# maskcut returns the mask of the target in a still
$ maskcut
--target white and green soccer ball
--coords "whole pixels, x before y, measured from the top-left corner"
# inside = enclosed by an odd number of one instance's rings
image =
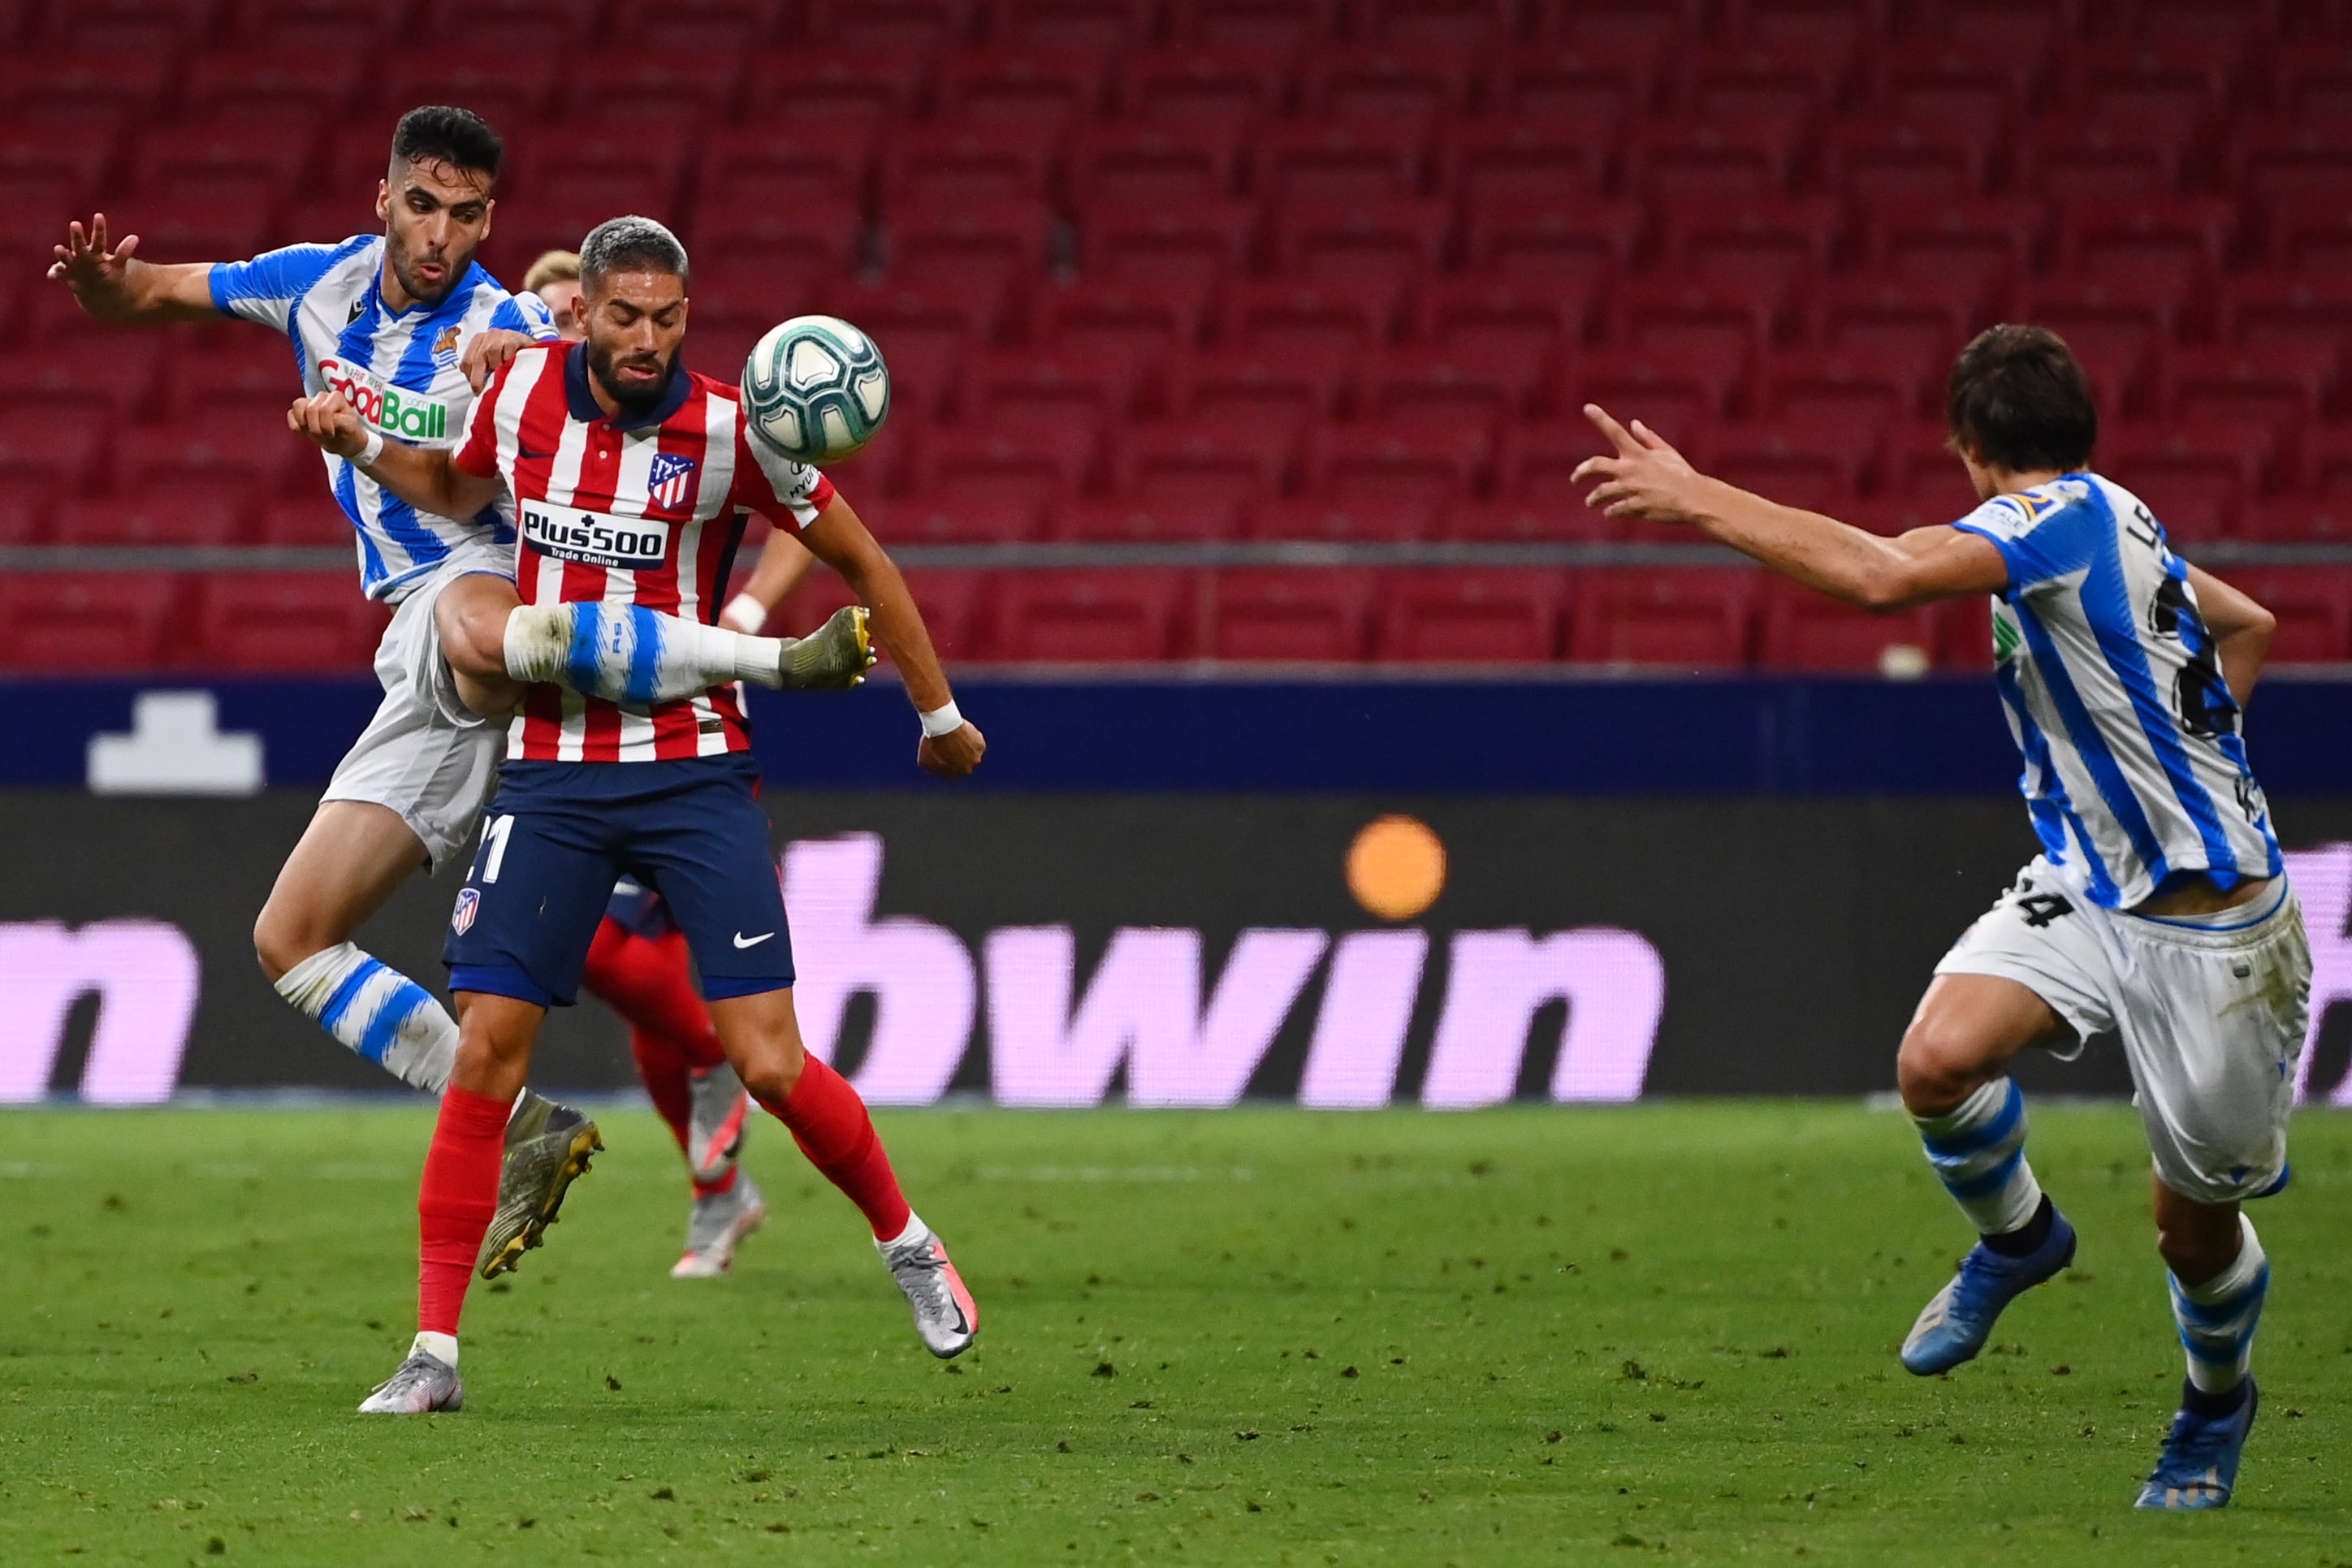
[[[818,465],[849,456],[866,445],[879,431],[889,411],[889,375],[879,350],[868,336],[846,321],[830,316],[810,315],[787,319],[766,333],[752,350],[742,372],[740,385],[750,432],[771,448],[794,462]]]

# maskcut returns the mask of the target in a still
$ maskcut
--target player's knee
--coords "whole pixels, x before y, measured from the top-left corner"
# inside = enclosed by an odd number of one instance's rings
[[[1977,1042],[1937,1019],[1916,1019],[1904,1037],[1897,1057],[1898,1091],[1906,1109],[1916,1115],[1939,1115],[1956,1108],[1987,1080]]]
[[[805,1055],[796,1043],[787,1040],[764,1045],[736,1063],[738,1073],[751,1097],[769,1108],[779,1107],[789,1098],[800,1080],[805,1062]]]
[[[445,591],[434,608],[444,656],[457,674],[484,681],[501,681],[507,676],[504,650],[505,622],[509,606],[474,596]]]
[[[254,950],[260,969],[272,985],[306,959],[333,945],[332,939],[324,939],[297,915],[274,900],[265,904],[253,929]]]

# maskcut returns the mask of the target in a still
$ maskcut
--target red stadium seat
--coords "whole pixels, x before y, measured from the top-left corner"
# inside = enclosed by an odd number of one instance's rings
[[[1580,496],[1572,503],[1529,502],[1515,500],[1465,500],[1447,507],[1441,520],[1439,532],[1442,538],[1464,542],[1507,544],[1587,544],[1620,542],[1626,537],[1631,525],[1583,506]]]
[[[1661,64],[1655,53],[1644,45],[1597,47],[1549,41],[1503,49],[1491,62],[1486,85],[1486,105],[1492,116],[1581,127],[1608,149],[1614,149],[1625,126],[1660,106]]]
[[[1843,603],[1797,583],[1775,577],[1767,583],[1761,625],[1761,662],[1767,669],[1790,672],[1855,674],[1922,673],[1940,648],[1937,607],[1930,606],[1890,615],[1876,615]],[[1970,605],[1971,620],[1982,615]]]
[[[1033,465],[1008,461],[1006,455],[993,448],[964,455],[971,460],[948,475],[934,476],[938,487],[906,496],[877,497],[859,512],[879,539],[892,545],[985,544],[1026,542],[1042,537],[1048,501],[1058,486],[1058,478]]]
[[[963,120],[950,122],[917,123],[897,128],[885,140],[881,180],[882,198],[887,209],[928,215],[979,215],[998,203],[1041,203],[1049,193],[1055,152],[1052,141],[1016,122]]]
[[[109,431],[106,423],[90,418],[89,407],[27,407],[13,406],[0,421],[0,484],[37,484],[58,492],[70,492],[96,481]]]
[[[1890,122],[1874,119],[1843,122],[1832,129],[1825,149],[1822,183],[1849,201],[1867,205],[1889,196],[1912,199],[1933,193],[1968,200],[1981,196],[1989,187],[2000,144],[1999,120],[1939,120],[1920,123],[1899,119]]]
[[[2323,544],[2343,547],[2352,542],[2352,487],[2339,482],[2328,486],[2324,467],[2320,489],[2300,489],[2260,497],[2245,507],[2236,518],[2238,535],[2249,541],[2268,544]]]
[[[2269,72],[2273,104],[2287,123],[2318,124],[2331,122],[2340,125],[2352,119],[2352,65],[2335,51],[2324,49],[2309,51],[2283,51],[2270,62]]]
[[[1975,133],[2000,136],[2042,96],[2048,53],[2031,48],[1986,50],[1979,39],[1928,37],[1906,39],[1889,48],[1880,59],[1872,97],[1877,118],[1883,124],[1929,129],[1960,124],[1977,129]]]
[[[1863,273],[1847,275],[1818,284],[1806,310],[1806,335],[1826,350],[1886,358],[1894,363],[1946,365],[1975,331],[1995,320],[1986,291],[1969,281]]]
[[[1197,305],[1223,275],[1245,266],[1254,246],[1258,216],[1255,207],[1237,199],[1198,199],[1094,205],[1081,216],[1079,243],[1082,269],[1088,279],[1114,280],[1122,286],[1155,287]]]
[[[1304,488],[1307,494],[1343,505],[1418,503],[1433,514],[1454,501],[1476,491],[1493,454],[1496,434],[1491,424],[1458,415],[1431,427],[1408,432],[1391,421],[1323,426],[1310,434]]]
[[[2178,338],[2185,315],[2204,302],[2179,298],[2161,278],[2141,279],[2120,274],[2092,279],[2053,273],[2034,281],[2021,293],[2021,318],[2048,327],[2065,338],[2093,374],[2094,385],[2106,406],[2118,406],[2134,400],[2160,346]]]
[[[1309,278],[1375,280],[1402,287],[1436,271],[1446,247],[1453,214],[1448,203],[1411,198],[1367,199],[1356,202],[1277,202],[1269,215],[1276,267],[1294,276]]]
[[[1170,37],[1186,43],[1270,50],[1297,50],[1329,41],[1336,37],[1340,9],[1339,0],[1172,0],[1170,19]]]
[[[1392,574],[1383,588],[1377,655],[1382,661],[1411,663],[1529,664],[1551,662],[1559,654],[1565,592],[1562,574],[1553,570],[1515,569],[1505,570],[1429,570]]]
[[[809,0],[804,10],[807,37],[831,49],[917,57],[931,55],[968,41],[974,28],[975,7],[967,0]]]
[[[1643,49],[1653,60],[1691,42],[1703,28],[1705,6],[1697,0],[1532,0],[1532,29],[1539,39],[1557,40],[1580,48]]]
[[[1169,402],[1171,412],[1183,415],[1257,413],[1298,426],[1311,419],[1336,417],[1352,380],[1356,353],[1351,344],[1305,340],[1265,349],[1239,346],[1203,350],[1182,364],[1171,382]]]
[[[1149,359],[1169,358],[1199,341],[1202,315],[1197,306],[1165,290],[1146,288],[1115,281],[1083,280],[1068,286],[1042,287],[1032,298],[1034,312],[1033,335],[1043,347],[1086,351],[1099,350]]]
[[[1674,74],[1669,98],[1687,110],[1784,125],[1801,125],[1834,112],[1852,93],[1856,51],[1850,43],[1784,48],[1743,41],[1706,45],[1683,57]]]
[[[797,41],[783,49],[752,58],[744,96],[744,124],[752,126],[861,125],[877,131],[886,124],[895,128],[916,115],[927,91],[929,55],[919,49],[902,51],[886,47],[843,53],[828,49],[814,53]]]
[[[941,427],[927,432],[918,455],[916,490],[932,497],[1008,494],[1026,495],[1037,503],[1041,518],[1045,503],[1084,490],[1098,461],[1102,424],[1064,410],[1037,413],[991,411],[983,423],[964,426]]]
[[[1744,381],[1751,354],[1745,347],[1726,348],[1708,343],[1667,343],[1656,346],[1631,345],[1575,361],[1564,376],[1556,402],[1563,410],[1580,410],[1585,402],[1598,402],[1621,418],[1639,417],[1670,440],[1684,441],[1717,423],[1727,412]],[[1572,440],[1582,439],[1571,424],[1568,430]]]
[[[173,79],[173,55],[168,49],[150,54],[134,50],[124,54],[65,46],[18,54],[0,66],[0,101],[12,126],[42,125],[72,133],[88,128],[110,140],[128,118],[148,122]]]
[[[964,389],[968,407],[976,416],[995,409],[1018,409],[1025,416],[1056,415],[1086,420],[1126,418],[1134,409],[1141,388],[1157,378],[1155,362],[1109,348],[1003,350],[975,358],[965,370]]]
[[[1299,439],[1297,428],[1257,415],[1211,415],[1131,425],[1114,434],[1113,473],[1118,496],[1156,508],[1234,507],[1281,494],[1296,464]]]
[[[117,437],[114,467],[119,487],[131,494],[150,487],[170,491],[191,486],[226,488],[238,497],[256,501],[299,478],[314,484],[319,475],[317,452],[287,431],[284,414],[291,397],[247,405],[222,405],[194,425],[126,429]]]
[[[1375,574],[1359,570],[1256,569],[1217,571],[1210,584],[1211,616],[1201,638],[1201,654],[1211,659],[1261,662],[1352,663],[1365,656]]]
[[[1850,510],[1853,498],[1864,488],[1878,466],[1878,431],[1870,425],[1854,425],[1845,413],[1831,412],[1748,421],[1722,427],[1705,442],[1705,465],[1718,477],[1787,505],[1835,515]]]
[[[353,549],[353,528],[333,499],[321,489],[297,498],[274,499],[263,505],[255,515],[256,542],[268,546],[341,547]]]
[[[1294,71],[1286,56],[1247,47],[1222,48],[1181,46],[1138,51],[1122,61],[1116,94],[1129,117],[1179,128],[1206,122],[1247,126],[1283,110]]]
[[[2341,663],[2352,658],[2352,583],[2340,569],[2224,567],[2216,574],[2258,601],[2278,621],[2267,656],[2272,664]]]
[[[1157,18],[1158,0],[994,0],[990,7],[989,36],[1001,42],[1048,49],[1089,48],[1108,57],[1122,47],[1150,41]]]
[[[607,128],[592,120],[564,122],[560,132],[535,142],[530,155],[517,158],[510,181],[518,196],[527,195],[532,204],[591,200],[656,204],[663,211],[675,210],[677,194],[683,185],[689,136],[681,126],[649,123]],[[649,60],[630,63],[647,71],[690,71],[688,61]]]
[[[1707,351],[1729,364],[1739,364],[1751,350],[1775,340],[1789,296],[1780,286],[1730,278],[1655,278],[1629,280],[1616,291],[1609,312],[1612,339],[1642,350]]]
[[[808,201],[858,205],[864,201],[878,141],[873,125],[858,120],[799,117],[788,124],[714,129],[704,139],[695,181],[698,231],[716,214],[741,209],[790,212]]]
[[[1397,430],[1473,423],[1490,428],[1528,411],[1545,366],[1532,356],[1488,357],[1441,342],[1389,349],[1368,362],[1361,372],[1361,405],[1365,416]]]
[[[1886,352],[1784,350],[1767,360],[1759,377],[1759,411],[1774,415],[1841,419],[1859,429],[1877,429],[1929,412],[1932,386],[1939,392],[1943,369],[1939,356],[1915,355],[1906,360]]]
[[[1373,121],[1425,126],[1468,110],[1477,81],[1479,58],[1476,50],[1425,42],[1407,45],[1381,42],[1309,55],[1301,73],[1301,112],[1307,116],[1343,123]]]
[[[995,658],[1024,662],[1097,664],[1160,661],[1176,656],[1178,629],[1184,599],[1192,589],[1189,574],[1167,570],[1139,570],[1119,571],[1041,570],[1006,575],[998,591],[992,653]]]
[[[1570,346],[1580,342],[1590,324],[1593,299],[1579,289],[1545,287],[1492,273],[1449,274],[1428,281],[1416,290],[1411,305],[1409,337],[1494,367],[1516,383],[1533,389]]]
[[[384,59],[375,100],[381,118],[377,123],[352,127],[337,137],[339,157],[330,167],[364,175],[372,183],[385,172],[392,120],[417,103],[453,102],[467,106],[497,128],[535,123],[551,110],[562,76],[562,59],[541,46],[510,53],[475,55],[394,51]],[[355,155],[343,146],[348,140],[359,149]]]
[[[0,404],[12,419],[18,411],[44,406],[94,405],[100,418],[120,421],[146,416],[162,406],[161,390],[168,344],[160,334],[135,336],[126,333],[109,343],[104,355],[21,350],[0,359]],[[291,400],[296,383],[290,372],[291,356],[283,340],[273,345],[276,384]]]
[[[2102,124],[2086,125],[2068,115],[2034,127],[2021,139],[2016,173],[2020,187],[2048,198],[2140,196],[2161,199],[2178,193],[2196,127],[2185,127],[2173,135],[2161,138],[2144,126],[2114,128]]]
[[[1271,125],[1255,141],[1255,186],[1261,195],[1284,203],[1343,204],[1415,196],[1422,190],[1427,164],[1427,128],[1393,118],[1370,118],[1341,121],[1316,118]]]
[[[614,42],[635,48],[679,49],[721,57],[740,58],[776,41],[788,8],[785,0],[614,0],[609,26]]]
[[[1931,195],[1916,200],[1889,198],[1875,204],[1865,218],[1863,253],[1876,276],[1918,280],[1923,285],[1963,290],[1979,299],[1998,299],[2033,267],[2047,224],[2041,204],[2024,197],[1997,197],[1972,203]]]
[[[1721,25],[1728,34],[1772,46],[1853,53],[1867,36],[1889,34],[1894,26],[1893,6],[1883,0],[1738,0],[1727,7]]]
[[[1788,192],[1805,133],[1800,125],[1762,118],[1713,120],[1670,115],[1635,125],[1626,141],[1624,187],[1668,207],[1728,201],[1764,203]]]
[[[2088,277],[2124,277],[2142,279],[2161,275],[2177,293],[2193,293],[2225,265],[2237,246],[2240,215],[2236,204],[2221,198],[2082,198],[2063,204],[2058,218],[2055,265]]]
[[[1000,287],[1024,285],[1045,275],[1053,220],[1051,211],[1043,204],[1008,199],[962,210],[934,211],[919,203],[898,205],[886,215],[882,230],[891,278],[918,288],[934,283],[955,287],[980,279],[995,279]]]
[[[1670,217],[1663,225],[1661,248],[1664,261],[1678,276],[1720,277],[1776,289],[1790,298],[1829,266],[1842,246],[1845,226],[1843,204],[1832,197],[1787,197],[1759,206],[1728,202]]]
[[[0,669],[78,675],[138,672],[183,663],[180,647],[166,648],[163,633],[184,601],[184,582],[174,575],[152,572],[17,573],[0,578]]]
[[[2274,451],[2257,445],[2240,446],[2229,434],[2209,431],[2124,431],[2102,439],[2099,466],[2146,503],[2170,537],[2188,546],[2235,534],[2239,517],[2262,492],[2277,460]]]
[[[286,120],[275,123],[214,120],[150,132],[138,141],[129,161],[142,193],[172,198],[194,187],[229,189],[243,187],[268,192],[267,199],[276,203],[302,183],[320,150],[309,136],[288,136]],[[384,162],[389,131],[380,134],[377,162]],[[317,123],[307,113],[295,124]]]
[[[1237,499],[1220,504],[1202,499],[1169,506],[1126,499],[1066,501],[1054,509],[1052,529],[1056,538],[1086,543],[1153,544],[1230,539],[1238,534],[1244,507]]]
[[[1001,577],[990,572],[918,568],[908,570],[905,576],[936,652],[957,665],[986,657],[988,612]],[[829,571],[812,572],[771,618],[768,630],[776,634],[801,634],[821,624],[835,612],[856,601],[843,580]],[[746,538],[746,555],[757,541]],[[884,660],[890,658],[887,648],[881,650]]]
[[[1044,131],[1060,131],[1099,112],[1107,98],[1108,58],[1099,47],[1054,48],[1018,46],[960,50],[942,60],[937,78],[940,114],[968,122],[1019,123]]]
[[[220,671],[350,672],[368,669],[389,617],[386,609],[362,597],[349,576],[341,572],[219,574],[200,580],[197,647],[190,662]]]
[[[1572,483],[1571,475],[1580,463],[1607,450],[1606,442],[1580,411],[1546,419],[1516,422],[1505,427],[1496,465],[1495,492],[1512,505],[1514,515],[1557,516],[1580,519],[1590,515],[1583,500],[1590,486]],[[1700,427],[1667,416],[1662,420],[1657,410],[1637,402],[1622,401],[1607,405],[1622,420],[1639,418],[1660,433],[1674,432],[1685,440]],[[1604,528],[1582,525],[1583,537],[1613,536],[1622,529],[1612,519]]]
[[[1397,542],[1424,539],[1433,533],[1439,507],[1413,495],[1367,492],[1359,492],[1343,504],[1312,499],[1264,501],[1249,509],[1245,529],[1248,538],[1275,540],[1308,540],[1341,544]]]
[[[286,127],[321,124],[352,108],[366,78],[366,57],[299,45],[264,43],[258,49],[249,45],[200,54],[188,63],[181,82],[181,110],[194,130],[233,122],[255,126],[274,122],[282,149],[306,157],[310,151],[302,139],[285,136]]]
[[[135,225],[117,220],[116,235],[135,232],[141,238],[140,256],[160,262],[242,259],[260,252],[271,230],[271,201],[267,183],[254,182],[225,193],[222,190],[194,191],[184,185],[171,194],[144,196],[124,213],[125,218],[136,214]]]
[[[51,8],[43,35],[47,41],[117,48],[128,53],[138,48],[168,52],[200,43],[211,29],[215,7],[209,3],[187,4],[185,0],[97,0]]]
[[[0,545],[16,547],[53,542],[50,521],[56,504],[54,487],[36,478],[17,480],[0,476]]]
[[[855,275],[862,259],[866,239],[863,208],[855,197],[805,193],[788,203],[737,202],[705,205],[692,230],[695,307],[698,329],[724,296],[733,304],[771,300],[811,286],[816,279],[838,280]],[[575,224],[586,215],[583,212],[569,219]]]
[[[1219,311],[1218,329],[1222,340],[1265,350],[1285,351],[1302,345],[1326,350],[1350,350],[1375,345],[1390,338],[1403,290],[1379,280],[1255,278],[1239,280],[1225,291]]]
[[[2307,343],[2352,340],[2352,275],[2329,275],[2299,268],[2239,275],[2229,279],[2221,298],[2218,335],[2221,340],[2255,352]]]
[[[2266,421],[2286,430],[2316,417],[2331,401],[2342,370],[2338,345],[2323,340],[2294,345],[2277,345],[2258,354],[2226,347],[2184,346],[2170,350],[2162,379],[2161,405],[2190,429],[2218,420]]]
[[[1464,250],[1468,267],[1519,282],[1571,292],[1589,301],[1596,298],[1605,284],[1630,262],[1649,225],[1646,210],[1635,204],[1601,199],[1584,200],[1572,196],[1560,200],[1498,200],[1471,204],[1465,220]]]
[[[1085,129],[1071,153],[1068,186],[1073,204],[1081,211],[1103,203],[1136,207],[1164,203],[1218,203],[1234,200],[1239,189],[1243,152],[1247,142],[1247,122],[1222,118],[1193,122],[1109,122]]]
[[[1615,120],[1600,127],[1580,116],[1555,112],[1542,116],[1517,113],[1463,120],[1440,142],[1437,187],[1476,208],[1510,204],[1535,204],[1547,211],[1574,205],[1575,195],[1597,195],[1605,186],[1612,169]]]
[[[170,489],[152,486],[121,499],[88,499],[63,502],[53,515],[57,543],[71,545],[175,546],[219,546],[248,543],[254,532],[252,507],[235,496],[200,486]]]
[[[1661,570],[1610,568],[1579,572],[1571,623],[1571,656],[1580,662],[1709,669],[1741,668],[1749,663],[1754,603],[1762,574],[1737,568]]]

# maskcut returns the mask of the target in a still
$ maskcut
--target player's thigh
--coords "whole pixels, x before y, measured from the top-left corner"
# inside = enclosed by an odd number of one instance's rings
[[[2158,1176],[2172,1192],[2201,1205],[2224,1205],[2274,1191],[2287,1179],[2286,1130],[2307,1022],[2310,958],[2299,915],[2291,904],[2243,943],[2215,944],[2134,930],[2135,952],[2119,1030]]]
[[[1898,1075],[1906,1104],[1923,1114],[1951,1107],[1937,1101],[1959,1102],[1982,1083],[2000,1075],[2016,1054],[2031,1047],[2066,1038],[2069,1031],[2046,1001],[2027,984],[2004,977],[1969,973],[1938,974],[1925,993],[1904,1036],[1898,1054]]]
[[[434,606],[435,625],[441,655],[446,662],[463,706],[476,714],[489,715],[509,710],[521,697],[523,687],[506,676],[504,634],[508,616],[520,602],[512,580],[495,572],[475,571],[457,576],[441,589]]]
[[[507,997],[541,1006],[571,1004],[618,871],[614,826],[599,801],[567,803],[521,796],[520,791],[502,796],[485,824],[479,846],[452,911],[443,955],[451,970],[451,988]]]
[[[401,815],[384,805],[355,800],[323,800],[284,864],[256,923],[256,953],[272,980],[309,956],[348,939],[426,859],[425,844]]]

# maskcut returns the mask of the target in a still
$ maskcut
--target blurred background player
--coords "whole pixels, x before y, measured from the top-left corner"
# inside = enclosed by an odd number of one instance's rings
[[[1897,1054],[1898,1084],[1936,1171],[1981,1239],[1915,1323],[1900,1359],[1916,1375],[1941,1374],[1977,1356],[2007,1302],[2070,1265],[2077,1239],[2025,1162],[2025,1109],[2007,1064],[2032,1045],[2071,1058],[2095,1034],[2119,1032],[2153,1155],[2154,1217],[2188,1369],[2179,1409],[2137,1507],[2206,1510],[2228,1503],[2258,1403],[2249,1354],[2270,1281],[2263,1249],[2240,1203],[2284,1188],[2294,1067],[2305,1046],[2313,963],[2299,907],[2239,730],[2275,624],[2261,605],[2176,556],[2147,506],[2090,468],[2098,420],[2087,377],[2063,340],[2043,328],[1998,325],[1963,349],[1946,383],[1948,434],[1982,504],[1957,523],[1883,538],[1705,476],[1638,420],[1628,432],[1596,405],[1585,410],[1616,449],[1576,470],[1607,514],[1693,526],[1798,581],[1864,608],[1890,612],[1948,598],[1990,595],[1997,685],[2026,764],[2021,782],[2043,852],[1938,965]]]
[[[631,1054],[651,1100],[680,1146],[694,1186],[685,1251],[670,1271],[677,1278],[711,1278],[728,1271],[738,1246],[765,1218],[764,1197],[740,1163],[750,1101],[725,1054],[691,977],[687,944],[655,893],[629,878],[617,884],[589,954],[582,985],[614,1009],[628,1026]],[[754,634],[814,566],[814,557],[784,529],[772,530],[750,580],[720,612],[720,623]],[[525,287],[543,301],[562,340],[579,342],[586,333],[578,312],[580,258],[572,250],[553,249],[536,257],[526,274]]]
[[[464,1037],[421,1182],[419,1332],[403,1365],[362,1405],[368,1413],[417,1413],[461,1406],[457,1333],[474,1252],[490,1216],[496,1135],[549,1006],[571,1002],[614,882],[631,873],[662,892],[697,959],[713,1024],[750,1092],[790,1127],[807,1157],[860,1207],[928,1349],[946,1358],[973,1343],[978,1312],[940,1241],[908,1207],[862,1101],[847,1082],[803,1049],[793,1009],[791,944],[741,708],[730,688],[640,706],[534,688],[513,724],[499,805],[454,912],[446,947]],[[688,258],[667,228],[634,216],[602,224],[582,246],[586,340],[528,349],[500,369],[474,411],[458,451],[386,447],[362,454],[367,433],[336,392],[298,402],[289,417],[322,449],[361,457],[376,478],[419,505],[464,513],[506,488],[521,516],[519,580],[536,602],[572,601],[585,622],[650,601],[689,614],[719,591],[748,513],[792,526],[872,607],[874,631],[892,650],[922,722],[918,763],[941,777],[967,776],[982,759],[985,739],[958,712],[919,615],[894,564],[821,473],[771,455],[751,438],[734,388],[686,371],[677,361],[688,316]],[[588,542],[570,520],[583,499],[633,543]],[[569,446],[583,461],[560,475],[546,452]],[[551,436],[555,446],[533,453],[525,428]]]

